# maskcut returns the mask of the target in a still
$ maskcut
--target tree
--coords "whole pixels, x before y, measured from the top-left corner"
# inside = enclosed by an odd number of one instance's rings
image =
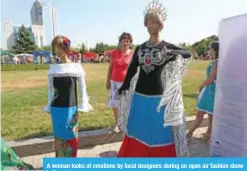
[[[43,46],[43,49],[46,51],[52,51],[52,47],[48,45],[47,46]]]
[[[119,46],[115,45],[104,44],[102,41],[101,43],[97,43],[95,47],[94,48],[90,48],[90,51],[100,54],[102,54],[106,51],[115,49]]]
[[[105,49],[105,46],[103,42],[99,43],[97,43],[95,48],[95,52],[99,54],[102,53],[104,53]]]
[[[192,48],[190,44],[188,43],[179,43],[178,46],[191,51]]]
[[[86,52],[87,52],[87,51],[86,47],[84,43],[82,43],[80,47],[79,52],[83,54]]]
[[[192,45],[192,48],[195,49],[196,52],[199,56],[207,54],[208,50],[209,50],[209,46],[210,46],[212,42],[217,41],[218,41],[218,37],[215,35],[211,35],[213,36],[208,37],[197,42]]]
[[[202,40],[197,49],[197,52],[199,55],[203,55],[207,53],[208,49],[208,41],[206,40]]]
[[[31,53],[36,50],[37,47],[31,38],[31,36],[27,29],[26,29],[24,25],[22,25],[19,30],[17,34],[16,44],[17,45],[13,46],[13,52],[16,53]]]
[[[70,51],[79,52],[79,48],[70,47]]]

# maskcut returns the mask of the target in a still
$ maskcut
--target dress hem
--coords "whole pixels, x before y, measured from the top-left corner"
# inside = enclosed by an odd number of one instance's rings
[[[200,111],[205,112],[205,113],[213,115],[213,113],[206,110],[200,109],[199,107],[195,108]]]
[[[125,135],[128,137],[134,139],[139,142],[147,146],[148,147],[152,148],[153,147],[161,147],[171,145],[175,144],[173,142],[169,143],[161,144],[154,145],[150,145],[143,141],[135,137],[130,135]]]

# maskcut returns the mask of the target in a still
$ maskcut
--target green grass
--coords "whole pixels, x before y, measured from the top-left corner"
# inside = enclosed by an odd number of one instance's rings
[[[52,134],[51,129],[51,124],[50,115],[42,111],[47,102],[47,70],[20,71],[16,70],[17,71],[8,71],[2,72],[2,113],[1,117],[2,125],[2,136],[8,140],[13,140],[27,138],[38,137]],[[93,112],[80,114],[79,124],[81,130],[90,130],[100,128],[111,127],[114,123],[114,118],[111,109],[107,106],[108,92],[105,87],[105,82],[107,70],[107,64],[88,64],[84,65],[87,75],[86,80],[91,103],[94,108]],[[205,76],[205,69],[207,65],[207,62],[201,61],[191,63],[188,71],[186,72],[183,84],[184,101],[185,107],[185,112],[192,116],[195,111],[195,107],[197,99],[198,88]]]
[[[19,71],[28,70],[47,70],[49,68],[49,64],[40,65],[34,64],[17,65],[15,65],[11,64],[7,64],[5,65],[1,65],[1,71],[13,71],[17,70]]]

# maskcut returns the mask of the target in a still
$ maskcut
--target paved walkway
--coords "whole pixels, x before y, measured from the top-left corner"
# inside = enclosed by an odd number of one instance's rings
[[[122,142],[117,142],[119,143],[116,143],[101,145],[90,148],[86,148],[78,150],[78,157],[115,157],[120,147],[121,143]],[[190,153],[191,157],[205,157],[209,156],[209,145],[208,143],[197,139],[201,137],[201,134],[205,132],[206,128],[207,127],[203,127],[198,129],[195,133],[193,138],[190,144],[189,145]],[[37,170],[42,170],[42,159],[45,157],[54,157],[54,153],[47,153],[47,154],[31,156],[26,157],[22,158],[25,162],[32,164]]]

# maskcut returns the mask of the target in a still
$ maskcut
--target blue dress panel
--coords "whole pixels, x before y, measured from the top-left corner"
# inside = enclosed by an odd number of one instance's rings
[[[199,94],[197,108],[197,110],[202,111],[208,114],[213,114],[214,108],[215,95],[216,81],[216,76],[214,80],[211,84],[210,84],[204,87]],[[211,62],[208,66],[206,70],[206,74],[207,78],[208,78],[212,70],[213,66],[213,65],[217,63],[217,60]]]

